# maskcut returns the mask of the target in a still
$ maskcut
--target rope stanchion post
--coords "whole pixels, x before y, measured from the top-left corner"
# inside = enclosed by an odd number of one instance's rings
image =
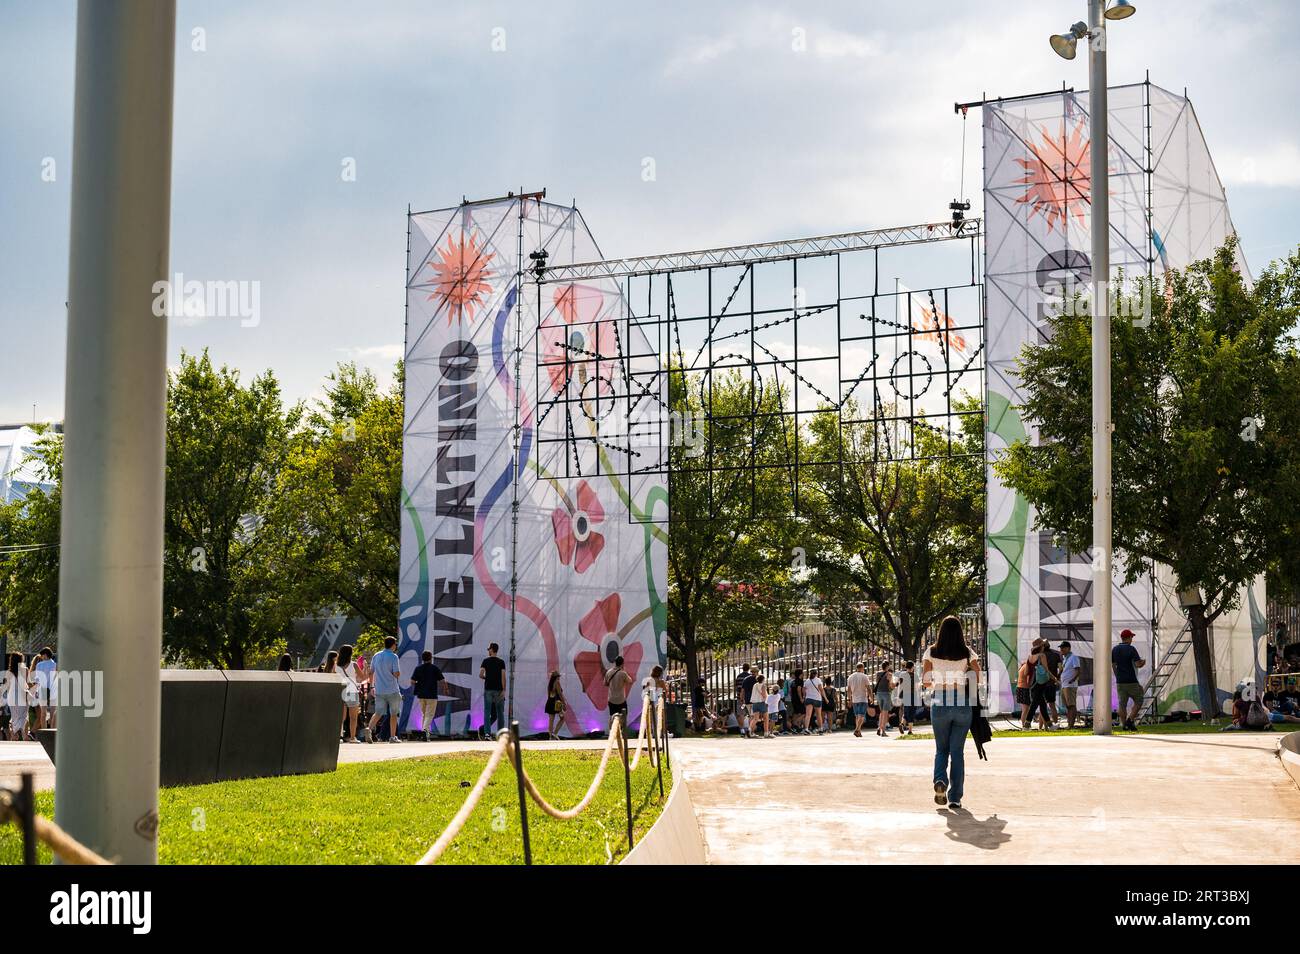
[[[22,831],[23,853],[23,864],[33,866],[37,864],[37,840],[35,826],[36,807],[32,773],[23,773],[21,777],[21,785],[18,799]]]
[[[629,760],[628,755],[626,726],[627,714],[625,710],[619,716],[621,732],[621,748],[625,779],[625,796],[628,846],[630,852],[634,844],[633,823],[632,815]]]
[[[662,762],[660,755],[657,710],[651,705],[648,695],[643,705],[643,718],[651,719],[648,733],[651,739],[651,744],[654,749],[654,762],[657,774],[661,802],[664,796],[662,769]]]
[[[525,865],[532,865],[527,806],[527,796],[525,787],[522,749],[520,744],[519,725],[517,720],[512,720],[510,727],[510,738],[514,756],[513,760],[516,772],[521,826]]]
[[[671,760],[669,752],[669,732],[666,717],[666,706],[661,699],[660,707],[665,711],[664,717],[660,720],[662,736],[662,754],[667,767],[671,772]]]

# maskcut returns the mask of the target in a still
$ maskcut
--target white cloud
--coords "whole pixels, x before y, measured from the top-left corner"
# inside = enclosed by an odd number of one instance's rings
[[[355,360],[366,361],[385,361],[391,363],[403,357],[405,347],[400,343],[392,343],[370,346],[358,346],[335,349]]]
[[[1224,151],[1224,155],[1216,160],[1216,167],[1225,185],[1240,185],[1295,188],[1300,186],[1300,144],[1292,142],[1277,142],[1255,149],[1230,148]]]

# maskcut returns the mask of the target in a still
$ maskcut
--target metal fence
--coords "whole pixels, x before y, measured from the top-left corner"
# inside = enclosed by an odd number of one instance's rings
[[[1300,641],[1300,601],[1295,594],[1286,593],[1280,596],[1272,594],[1269,595],[1266,606],[1267,623],[1269,630],[1269,639],[1272,639],[1278,621],[1285,623],[1287,628],[1286,645]],[[1283,648],[1279,646],[1279,651]]]
[[[723,651],[700,653],[698,660],[699,676],[705,680],[705,706],[719,716],[735,710],[737,689],[736,680],[746,662],[770,683],[790,677],[796,669],[816,670],[821,679],[836,689],[836,712],[846,709],[844,689],[858,662],[864,663],[866,672],[873,677],[887,660],[897,671],[905,661],[899,650],[886,651],[872,644],[851,640],[842,632],[817,623],[802,623],[791,627],[791,631],[778,641],[746,643]],[[960,614],[968,640],[987,666],[987,654],[982,614],[977,608]],[[689,704],[692,698],[683,660],[670,661],[666,675],[670,699]],[[935,634],[931,632],[924,637],[918,658],[932,642]]]

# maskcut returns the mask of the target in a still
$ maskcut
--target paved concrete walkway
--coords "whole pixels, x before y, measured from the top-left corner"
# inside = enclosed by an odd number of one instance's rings
[[[20,783],[22,774],[30,772],[33,776],[33,784],[37,791],[52,790],[54,786],[54,766],[39,742],[0,742],[0,785],[8,787],[17,787]]]
[[[845,732],[823,737],[683,739],[672,745],[673,767],[688,783],[712,864],[788,863],[792,857],[829,863],[989,863],[1006,864],[1099,863],[1158,864],[1180,863],[1291,864],[1300,838],[1300,793],[1275,757],[1278,733],[995,739],[988,747],[989,761],[979,761],[972,743],[967,744],[967,784],[961,812],[934,805],[931,778],[934,748],[931,740],[857,739]]]

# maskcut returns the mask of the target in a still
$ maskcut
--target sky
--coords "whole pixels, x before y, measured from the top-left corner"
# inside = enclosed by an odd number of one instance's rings
[[[290,400],[312,398],[338,361],[360,361],[387,382],[402,346],[407,212],[522,190],[577,204],[606,256],[681,250],[944,220],[962,181],[979,214],[979,115],[967,119],[965,158],[954,102],[1087,85],[1086,60],[1059,60],[1046,40],[1086,14],[1084,0],[1042,0],[1022,4],[940,3],[565,2],[207,2],[179,0],[177,21],[170,270],[198,280],[258,282],[260,311],[256,324],[224,318],[170,320],[169,360],[204,349],[247,377],[272,368]],[[1152,80],[1193,100],[1253,273],[1300,244],[1300,79],[1292,47],[1294,5],[1278,0],[1137,0],[1138,14],[1110,29],[1110,82]],[[0,0],[0,423],[62,418],[76,6],[67,0]]]

